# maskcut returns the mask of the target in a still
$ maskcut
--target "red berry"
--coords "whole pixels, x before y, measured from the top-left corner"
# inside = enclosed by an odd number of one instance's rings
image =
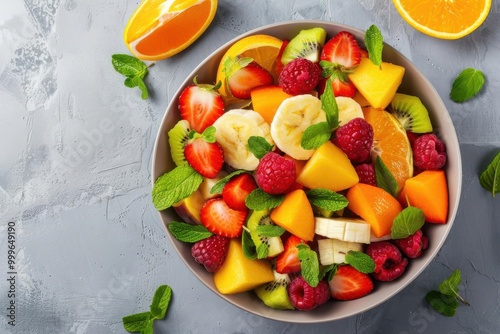
[[[355,169],[358,175],[360,180],[358,181],[361,183],[369,184],[377,187],[375,169],[373,163],[364,163],[355,166]]]
[[[428,237],[424,236],[422,230],[418,230],[416,233],[403,239],[398,239],[392,240],[395,244],[407,257],[412,258],[416,258],[422,256],[422,251],[426,249],[428,245]]]
[[[218,235],[214,234],[208,238],[197,242],[193,245],[191,249],[191,253],[195,260],[197,262],[201,264],[205,267],[208,272],[214,272],[218,270],[222,265],[226,257],[228,251],[229,239],[225,237]]]
[[[369,158],[371,149],[373,142],[373,138],[374,134],[372,126],[362,118],[358,117],[351,120],[343,126],[339,127],[336,133],[336,143],[348,157],[352,162],[364,162]]]
[[[315,294],[315,299],[316,307],[320,306],[324,304],[330,299],[331,295],[328,283],[323,280],[319,282],[319,284],[314,288]]]
[[[208,142],[201,138],[196,138],[187,144],[184,150],[185,157],[190,166],[203,176],[209,178],[215,178],[222,169],[224,162],[224,153],[221,145],[216,142]]]
[[[201,224],[207,228],[212,233],[231,238],[240,236],[248,213],[248,209],[243,211],[235,210],[231,209],[221,197],[217,197],[208,200],[205,202],[200,211],[200,218]]]
[[[313,287],[307,283],[307,282],[302,276],[298,276],[292,280],[288,286],[288,292],[290,300],[292,304],[297,309],[303,311],[308,311],[312,310],[325,303],[329,300],[330,294],[328,285],[325,281],[321,281],[316,287]]]
[[[435,134],[425,134],[415,139],[413,149],[414,165],[420,169],[427,170],[434,170],[442,168],[445,164],[447,159],[445,144],[440,140],[439,140]]]
[[[271,194],[280,194],[284,193],[295,183],[296,173],[296,168],[294,160],[287,159],[280,155],[274,152],[269,152],[263,157],[261,159],[256,171],[256,178],[258,186],[265,192]]]
[[[284,250],[277,256],[276,261],[276,271],[279,273],[285,273],[289,274],[301,271],[301,263],[298,257],[298,250],[297,246],[302,243],[307,243],[295,235],[290,235],[284,243]]]
[[[351,300],[363,297],[371,292],[374,287],[372,280],[369,275],[360,272],[351,266],[349,265],[342,265],[338,267],[334,277],[330,280],[329,285],[332,297],[337,300]]]
[[[222,191],[222,197],[226,203],[231,209],[243,211],[247,209],[245,201],[247,196],[254,190],[258,187],[254,178],[251,174],[247,173],[243,173],[232,178],[226,183]]]
[[[392,281],[402,275],[408,263],[407,259],[402,257],[400,250],[393,244],[387,241],[378,242],[372,243],[367,247],[366,252],[374,261],[377,266],[371,276],[380,281]]]
[[[281,72],[278,79],[278,83],[287,94],[296,95],[308,93],[313,90],[321,78],[321,67],[316,63],[314,63],[307,59],[303,58],[297,58],[288,63]]]

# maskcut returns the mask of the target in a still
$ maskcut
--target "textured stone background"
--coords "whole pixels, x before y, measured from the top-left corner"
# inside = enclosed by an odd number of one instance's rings
[[[175,296],[166,319],[155,324],[157,333],[303,333],[484,333],[500,333],[500,202],[480,187],[477,175],[500,149],[500,62],[500,3],[495,0],[486,23],[470,36],[457,41],[437,40],[417,32],[402,20],[389,0],[352,0],[266,1],[220,0],[217,14],[211,26],[197,42],[178,56],[156,63],[146,81],[152,94],[147,101],[140,100],[138,91],[125,88],[110,63],[112,53],[129,53],[122,41],[122,30],[139,0],[2,0],[0,7],[0,231],[0,309],[5,310],[8,287],[4,278],[7,249],[6,234],[7,222],[15,220],[17,228],[17,326],[8,326],[4,310],[0,317],[0,333],[124,333],[121,316],[147,309],[154,289],[165,282],[172,286]],[[421,276],[396,297],[363,314],[333,323],[310,325],[285,324],[256,317],[225,302],[206,289],[188,270],[170,246],[157,213],[150,203],[150,160],[155,137],[165,109],[180,84],[196,65],[221,45],[240,34],[266,24],[282,21],[304,19],[327,20],[365,29],[374,23],[380,28],[386,41],[412,60],[431,81],[443,99],[455,124],[461,145],[463,164],[463,189],[459,213],[448,239],[437,257]],[[463,272],[462,293],[472,306],[460,306],[455,317],[447,318],[432,311],[422,298],[456,267]],[[452,81],[466,66],[482,69],[488,78],[483,92],[470,102],[455,105],[448,96]]]

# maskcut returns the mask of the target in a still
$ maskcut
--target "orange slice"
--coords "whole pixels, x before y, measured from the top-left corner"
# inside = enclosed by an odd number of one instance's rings
[[[457,39],[465,36],[471,33],[481,25],[489,14],[491,4],[491,0],[421,0],[417,1],[413,0],[393,0],[395,7],[406,22],[419,31],[423,33],[437,38],[446,39]]]
[[[131,52],[138,58],[144,60],[160,60],[175,55],[189,46],[206,30],[214,18],[218,4],[218,0],[143,0],[131,16],[124,31],[124,39],[125,43]]]
[[[275,37],[263,34],[258,34],[245,37],[233,44],[226,52],[221,59],[218,69],[216,78],[216,82],[222,82],[219,92],[224,99],[227,105],[238,100],[230,96],[227,89],[226,84],[223,62],[228,57],[234,58],[239,57],[249,57],[255,59],[253,60],[263,67],[276,77],[276,74],[274,70],[277,56],[283,41]]]
[[[365,107],[363,111],[366,121],[373,126],[374,136],[373,153],[380,156],[384,163],[394,176],[398,184],[398,191],[402,189],[406,180],[413,176],[413,162],[412,149],[405,130],[397,119],[389,113],[383,110],[370,107]]]

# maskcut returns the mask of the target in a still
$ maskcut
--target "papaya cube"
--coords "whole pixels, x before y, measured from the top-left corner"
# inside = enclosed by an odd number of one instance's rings
[[[251,92],[252,109],[262,115],[266,122],[270,125],[278,108],[283,101],[288,98],[293,96],[284,92],[280,86],[271,85],[269,86],[265,86],[254,88]]]

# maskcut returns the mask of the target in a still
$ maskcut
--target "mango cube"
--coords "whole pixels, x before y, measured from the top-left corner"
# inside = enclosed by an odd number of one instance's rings
[[[405,71],[404,67],[390,63],[384,62],[379,66],[374,64],[369,58],[362,58],[360,63],[353,73],[348,75],[349,79],[355,86],[365,99],[369,102],[372,107],[377,108],[384,109],[389,105],[402,81]]]
[[[269,261],[265,260],[251,260],[246,257],[243,252],[241,241],[235,238],[231,238],[229,244],[228,252],[224,262],[220,269],[213,274],[214,282],[218,291],[223,294],[235,294],[251,290],[263,284],[274,280],[274,274]]]

